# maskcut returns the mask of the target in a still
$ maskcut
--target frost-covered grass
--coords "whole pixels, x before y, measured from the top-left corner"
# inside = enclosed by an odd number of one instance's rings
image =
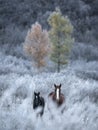
[[[98,69],[98,61],[96,60],[91,61],[87,62],[87,61],[82,59],[72,62],[67,68],[62,70],[61,73],[46,72],[40,73],[36,73],[35,68],[32,67],[32,63],[25,58],[23,57],[17,57],[17,55],[6,54],[3,47],[0,53],[0,130],[98,130],[98,83],[97,79]],[[66,100],[65,104],[66,108],[63,114],[61,112],[61,108],[57,109],[48,99],[48,94],[55,89],[53,88],[54,83],[57,84],[62,84],[62,93],[64,93]],[[45,98],[46,105],[45,106],[45,110],[44,114],[42,118],[37,118],[36,116],[36,112],[34,111],[32,106],[33,94],[34,91],[40,91],[41,95]],[[96,75],[94,79],[93,77],[94,73]]]

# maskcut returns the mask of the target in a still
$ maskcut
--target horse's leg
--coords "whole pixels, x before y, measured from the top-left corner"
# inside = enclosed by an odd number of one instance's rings
[[[62,115],[66,109],[66,107],[65,102],[63,105],[62,103],[61,110]]]
[[[42,106],[41,116],[44,114],[45,104]]]
[[[44,98],[41,97],[40,102],[42,103],[40,104],[42,108],[40,115],[42,116],[44,114],[44,110],[45,104]]]
[[[43,107],[41,113],[40,111],[40,115],[41,117],[44,113],[44,109]]]
[[[63,114],[66,108],[65,106],[61,111],[62,115]]]

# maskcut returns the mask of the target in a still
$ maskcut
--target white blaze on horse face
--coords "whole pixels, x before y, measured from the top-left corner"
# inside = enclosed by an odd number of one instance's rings
[[[36,100],[38,97],[39,96],[36,96]]]
[[[56,99],[59,100],[59,92],[60,92],[59,88],[57,88],[56,95]]]

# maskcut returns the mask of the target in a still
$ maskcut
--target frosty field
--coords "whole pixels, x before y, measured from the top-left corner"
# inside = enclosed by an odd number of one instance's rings
[[[0,130],[98,130],[98,59],[97,61],[98,54],[97,49],[92,46],[84,45],[86,44],[82,44],[77,46],[74,50],[72,55],[72,59],[74,59],[75,55],[79,55],[79,49],[83,51],[84,57],[83,55],[76,59],[71,61],[68,67],[62,69],[61,73],[51,72],[45,71],[41,73],[36,73],[34,68],[32,67],[32,63],[21,54],[22,50],[20,46],[20,48],[16,48],[16,53],[14,47],[12,50],[12,47],[8,53],[5,51],[8,50],[7,46],[1,46],[0,49]],[[63,92],[66,99],[65,105],[67,107],[62,115],[59,108],[58,110],[55,106],[51,106],[51,113],[48,108],[48,105],[51,104],[48,100],[48,94],[55,88],[53,87],[54,83],[58,84],[62,83],[62,94]],[[33,97],[33,91],[40,91],[41,95],[45,98],[45,102],[46,102],[44,115],[40,118],[36,118],[36,113],[33,109],[32,105]],[[88,61],[86,60],[89,56],[93,60]],[[87,49],[90,52],[88,57],[86,54]]]

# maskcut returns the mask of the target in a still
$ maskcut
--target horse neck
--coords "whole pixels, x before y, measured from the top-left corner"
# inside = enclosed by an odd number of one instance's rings
[[[61,91],[60,89],[57,89],[55,92],[56,99],[59,100],[60,99],[60,95]]]
[[[35,102],[37,101],[39,104],[40,98],[41,97],[36,98],[35,96],[35,100],[34,98]]]

